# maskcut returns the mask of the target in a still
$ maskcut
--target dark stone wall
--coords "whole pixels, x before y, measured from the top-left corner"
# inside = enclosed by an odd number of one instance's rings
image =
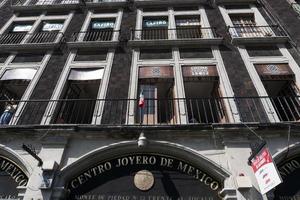
[[[116,50],[113,62],[111,74],[108,87],[107,95],[107,99],[127,99],[128,95],[130,76],[131,65],[132,55],[132,51],[126,44],[126,40],[129,39],[130,33],[130,29],[134,29],[136,22],[136,13],[129,10],[125,10],[123,14],[121,26],[120,39],[121,40],[120,45]],[[113,123],[118,124],[125,121],[126,117],[126,110],[127,102],[118,100],[113,102],[107,102],[105,105],[102,122],[103,124],[108,123]]]
[[[13,12],[10,5],[10,0],[7,0],[5,4],[0,8],[0,27],[2,27],[10,18],[13,14]]]

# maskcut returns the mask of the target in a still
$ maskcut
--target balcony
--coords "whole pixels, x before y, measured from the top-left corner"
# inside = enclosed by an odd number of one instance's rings
[[[283,43],[287,42],[289,38],[281,27],[277,25],[273,25],[269,26],[238,26],[228,27],[228,31],[231,36],[232,43],[235,44],[251,44],[272,43]]]
[[[93,31],[79,32],[73,33],[73,34],[67,44],[69,48],[88,48],[103,47],[107,48],[108,47],[115,47],[117,46],[119,42],[118,37],[119,39],[119,31],[111,30],[103,30],[99,31]]]
[[[207,27],[207,28],[198,26],[196,27],[177,27],[176,29],[158,28],[146,28],[142,30],[131,30],[131,38],[129,42],[129,46],[134,46],[132,47],[141,46],[154,46],[159,45],[174,46],[197,45],[217,45],[222,42],[223,38],[217,34],[214,28]]]
[[[61,42],[64,38],[63,33],[59,32],[40,32],[38,33],[8,33],[0,35],[0,46],[1,50],[5,51],[8,50],[16,50],[29,49],[27,48],[34,49],[53,49],[59,47]]]
[[[74,9],[78,7],[81,2],[81,0],[11,0],[11,6],[14,10],[18,11],[31,10],[63,10]]]
[[[87,8],[101,8],[99,9],[114,8],[125,7],[127,4],[127,0],[86,0],[84,1]]]
[[[78,126],[85,125],[93,126],[98,125],[111,127],[118,126],[145,126],[147,127],[189,125],[216,125],[248,123],[263,123],[299,122],[300,118],[300,96],[293,97],[291,96],[283,97],[252,97],[218,98],[192,98],[182,99],[178,98],[174,99],[146,99],[142,108],[138,106],[139,99],[77,99],[43,100],[15,101],[18,105],[17,109],[10,120],[10,125],[2,125],[2,127],[21,125],[35,125],[42,126],[50,124],[59,126],[66,125]],[[0,102],[1,114],[4,109],[5,101],[1,100]],[[235,116],[240,116],[237,121]]]

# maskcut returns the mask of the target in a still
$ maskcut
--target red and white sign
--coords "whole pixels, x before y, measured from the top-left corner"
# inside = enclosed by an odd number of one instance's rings
[[[256,177],[261,193],[264,194],[266,193],[275,187],[282,182],[281,178],[273,162],[272,157],[268,149],[269,148],[264,147],[251,161],[251,165]]]

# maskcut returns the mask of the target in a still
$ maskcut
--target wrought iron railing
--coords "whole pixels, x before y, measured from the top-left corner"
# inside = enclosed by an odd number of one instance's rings
[[[26,44],[33,44],[52,43],[57,42],[59,36],[61,40],[63,37],[63,33],[59,32],[40,32],[36,33],[9,33],[1,34],[0,37],[0,45],[3,44],[7,45]]]
[[[101,41],[112,41],[114,38],[115,34],[119,32],[120,31],[115,30],[111,30],[107,29],[109,30],[91,31],[79,32],[73,33],[72,38],[71,36],[70,42],[84,42]]]
[[[85,0],[86,3],[105,3],[106,2],[111,3],[126,2],[129,0]]]
[[[187,98],[183,99],[179,98],[171,99],[145,99],[143,106],[139,106],[139,99],[76,99],[42,100],[14,101],[18,108],[12,113],[8,121],[7,117],[5,121],[11,125],[35,125],[58,124],[87,124],[128,126],[132,125],[137,126],[183,125],[242,123],[250,123],[254,122],[259,123],[286,122],[296,122],[300,120],[300,96],[287,96],[283,97],[257,97],[203,98]],[[9,102],[0,100],[0,112],[4,113],[5,108]],[[0,124],[5,125],[4,114],[0,118]]]
[[[228,30],[232,38],[248,38],[267,37],[286,37],[287,35],[279,25],[260,26],[250,25],[238,25],[234,26],[230,27],[229,25]]]
[[[60,5],[75,5],[80,3],[80,0],[12,0],[12,6],[43,6]]]
[[[206,27],[197,26],[193,26],[191,27],[177,27],[176,29],[160,28],[147,28],[136,30],[132,30],[131,33],[131,40],[162,40],[179,39],[177,40],[184,39],[209,39],[220,38],[215,29],[216,28]]]

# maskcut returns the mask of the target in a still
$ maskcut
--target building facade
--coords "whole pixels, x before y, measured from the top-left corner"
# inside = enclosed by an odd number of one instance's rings
[[[232,200],[288,200],[300,199],[300,99],[300,33],[299,2],[290,0],[61,0],[0,0],[0,184],[0,199],[51,200],[211,200],[219,199]],[[266,194],[261,193],[248,159],[264,141],[269,149],[283,182]]]

